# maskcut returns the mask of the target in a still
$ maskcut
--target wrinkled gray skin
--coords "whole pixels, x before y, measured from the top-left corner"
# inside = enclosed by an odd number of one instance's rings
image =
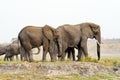
[[[13,61],[13,57],[16,56],[17,61],[18,60],[18,56],[20,53],[19,48],[20,50],[19,42],[17,41],[15,41],[13,42],[6,47],[6,48],[5,54],[4,61],[8,60],[7,61],[11,60],[9,61]]]
[[[96,24],[92,23],[80,23],[82,24],[72,25],[68,25],[70,24],[63,25],[58,27],[55,32],[58,40],[59,48],[60,53],[59,53],[61,56],[61,60],[64,61],[65,59],[65,51],[66,51],[68,47],[75,48],[79,49],[78,50],[78,62],[81,58],[82,52],[83,52],[86,58],[88,56],[87,43],[87,39],[89,38],[93,39],[94,37],[100,44],[101,42],[101,35],[100,26]],[[100,60],[100,46],[101,45],[97,44],[97,50],[98,60]]]
[[[22,49],[24,49],[25,53],[24,52],[25,56],[24,54],[25,58],[25,60],[30,62],[34,61],[33,58],[32,54],[31,49],[34,48],[38,47],[43,46],[43,56],[42,60],[45,61],[46,61],[46,56],[47,52],[49,52],[51,59],[51,61],[56,61],[56,53],[54,51],[55,42],[54,41],[54,28],[50,27],[52,26],[45,25],[44,27],[40,27],[30,26],[24,27],[20,32],[18,36],[18,38],[20,41]]]

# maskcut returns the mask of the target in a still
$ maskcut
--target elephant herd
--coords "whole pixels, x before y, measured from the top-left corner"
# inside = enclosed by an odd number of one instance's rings
[[[27,61],[30,62],[34,61],[33,57],[32,48],[38,48],[38,52],[40,51],[39,47],[42,46],[43,46],[43,55],[42,60],[45,61],[46,61],[46,54],[49,53],[50,57],[52,62],[57,60],[57,56],[61,61],[64,61],[65,59],[66,54],[68,54],[68,58],[72,58],[72,60],[75,60],[75,47],[78,51],[77,56],[78,59],[76,60],[80,61],[81,59],[82,54],[84,54],[85,57],[88,57],[87,43],[87,39],[89,38],[93,39],[94,37],[97,41],[97,52],[98,60],[100,60],[100,53],[101,35],[100,26],[94,23],[86,22],[84,23],[73,25],[68,24],[62,25],[56,28],[54,28],[48,25],[42,26],[44,27],[32,26],[27,26],[22,29],[19,33],[18,36],[18,40],[19,44],[18,49],[15,50],[20,52],[17,53],[21,54],[21,60]],[[7,51],[4,59],[7,59],[7,57],[10,51]],[[11,53],[15,55],[17,54],[13,53]]]

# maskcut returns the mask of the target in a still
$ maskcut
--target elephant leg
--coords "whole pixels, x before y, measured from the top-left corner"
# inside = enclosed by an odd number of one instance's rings
[[[58,57],[59,59],[62,55],[62,52],[61,54],[62,50],[62,46],[60,42],[58,44]]]
[[[21,61],[25,61],[25,57],[27,57],[25,55],[25,51],[23,47],[21,47],[20,50],[20,57]],[[26,59],[26,60],[27,60],[28,59]]]
[[[20,55],[21,61],[27,61],[27,56],[25,52],[21,52]]]
[[[43,55],[42,60],[43,62],[47,60],[46,59],[47,51],[45,50],[43,50]]]
[[[65,49],[67,48],[62,48],[62,50],[61,61],[65,61],[65,55],[66,57]]]
[[[43,44],[43,55],[42,60],[43,62],[47,60],[46,59],[47,51],[45,50],[47,50],[45,46]]]
[[[28,54],[28,52],[26,50],[25,53],[21,56],[24,57],[24,61],[29,61]]]
[[[86,58],[87,56],[88,58],[88,54],[87,45],[87,39],[83,39],[81,42],[81,48]]]
[[[26,61],[30,62],[30,56],[29,51],[25,51],[24,57],[24,61]]]
[[[29,61],[28,58],[27,52],[26,54],[25,52],[24,61]]]
[[[44,39],[43,44],[43,55],[42,60],[43,62],[46,61],[46,56],[49,48],[49,44],[48,39],[47,41],[45,37]]]
[[[53,57],[51,56],[53,56],[51,52],[49,52],[51,60],[51,62],[54,62]]]
[[[13,56],[12,56],[8,58],[11,60],[9,61],[13,61]]]
[[[82,49],[80,47],[78,50],[78,56],[77,54],[78,60],[76,61],[81,61],[82,53]]]
[[[73,60],[74,55],[73,54],[72,48],[68,50],[68,59]]]
[[[72,52],[72,56],[74,62],[75,60],[75,51],[73,47]]]
[[[66,52],[65,52],[68,47],[66,47],[68,46],[64,44],[62,47],[62,50],[61,61],[65,61]]]
[[[31,51],[31,49],[28,53],[29,62],[33,62],[34,60],[33,61],[33,56]]]
[[[71,53],[70,48],[68,51],[67,49],[68,57],[67,55],[68,59],[72,60],[71,59]]]
[[[24,55],[24,61],[28,61],[28,55],[26,49],[23,55]]]
[[[23,57],[24,57],[21,53],[20,56],[21,61],[23,61]]]

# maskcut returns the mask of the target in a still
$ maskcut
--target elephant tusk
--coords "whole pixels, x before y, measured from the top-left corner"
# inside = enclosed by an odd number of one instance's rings
[[[99,46],[101,46],[101,42],[100,44],[98,41],[97,39],[96,41]]]

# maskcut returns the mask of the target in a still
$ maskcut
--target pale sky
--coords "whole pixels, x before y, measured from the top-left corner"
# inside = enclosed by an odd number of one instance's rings
[[[56,28],[60,25],[67,24],[78,24],[84,22],[92,22],[100,25],[101,27],[101,29],[102,37],[106,39],[109,38],[119,38],[120,40],[120,0],[0,0],[0,43],[9,42],[12,40],[10,39],[17,37],[20,30],[24,27],[28,25],[43,26],[46,24],[50,25],[55,28]]]

